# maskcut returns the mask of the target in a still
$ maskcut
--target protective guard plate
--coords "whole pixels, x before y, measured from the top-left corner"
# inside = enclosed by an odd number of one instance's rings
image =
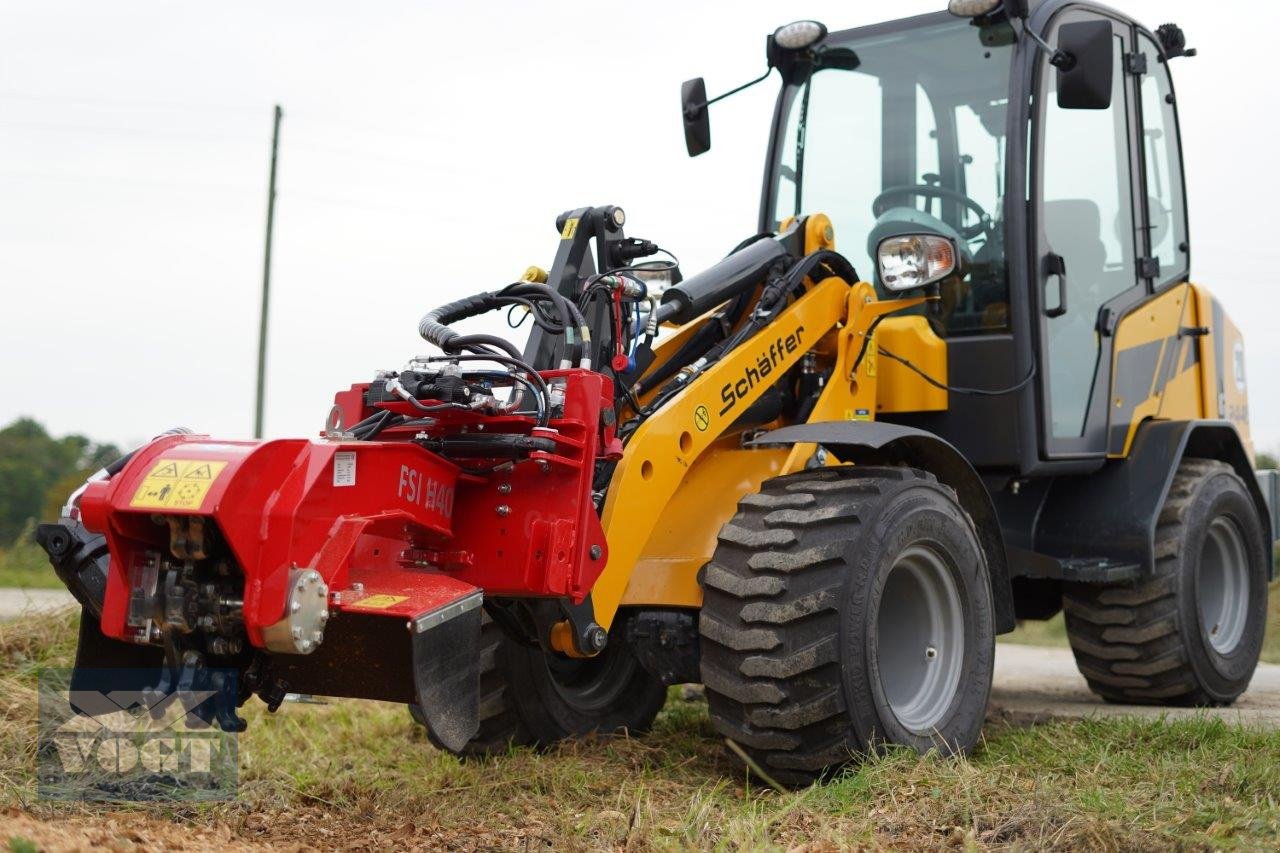
[[[478,589],[443,575],[420,575],[416,590],[367,588],[359,605],[342,605],[326,626],[324,643],[311,655],[276,654],[272,658],[272,673],[283,680],[291,692],[390,701],[420,706],[429,728],[443,746],[459,750],[479,729],[479,643],[483,593]],[[416,599],[435,598],[433,607],[404,609]]]
[[[412,664],[416,702],[430,731],[441,745],[453,751],[460,751],[479,729],[479,641],[481,625],[481,592],[472,595],[437,612],[424,614],[412,622]]]

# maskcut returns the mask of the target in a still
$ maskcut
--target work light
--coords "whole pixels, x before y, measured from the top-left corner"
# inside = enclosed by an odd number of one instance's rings
[[[816,44],[827,35],[827,27],[818,21],[810,20],[799,20],[778,28],[773,35],[774,42],[781,48],[794,51],[806,49]]]
[[[1001,0],[949,0],[948,9],[950,13],[959,17],[970,18],[984,16],[996,9],[1001,4]]]
[[[880,243],[877,254],[882,283],[888,289],[894,291],[904,291],[938,282],[955,271],[957,264],[957,254],[954,243],[948,238],[937,235],[914,234],[887,238]]]

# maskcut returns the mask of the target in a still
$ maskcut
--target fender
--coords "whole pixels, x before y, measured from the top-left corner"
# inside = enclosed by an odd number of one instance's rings
[[[996,632],[1005,633],[1016,628],[1013,596],[1004,538],[992,500],[983,482],[964,456],[945,440],[929,432],[901,425],[872,421],[835,421],[793,425],[769,432],[757,437],[749,446],[769,446],[811,443],[821,445],[843,463],[908,465],[926,470],[955,491],[962,506],[973,520],[979,540],[987,556],[993,598]]]
[[[1183,421],[1149,421],[1139,428],[1128,457],[1109,461],[1102,469],[1088,476],[1057,478],[1049,490],[1035,530],[1036,551],[1055,556],[1068,557],[1083,553],[1138,566],[1146,576],[1155,570],[1155,536],[1159,514],[1171,487],[1178,466],[1184,457],[1215,459],[1230,464],[1244,482],[1258,510],[1265,539],[1264,548],[1269,553],[1274,536],[1268,510],[1244,444],[1234,424],[1224,420],[1191,420]]]

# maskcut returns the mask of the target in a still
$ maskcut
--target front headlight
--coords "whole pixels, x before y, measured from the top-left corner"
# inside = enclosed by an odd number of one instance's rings
[[[957,253],[955,245],[951,239],[937,235],[916,234],[891,237],[880,242],[877,254],[881,281],[886,288],[893,291],[904,291],[938,282],[953,273],[957,266]]]

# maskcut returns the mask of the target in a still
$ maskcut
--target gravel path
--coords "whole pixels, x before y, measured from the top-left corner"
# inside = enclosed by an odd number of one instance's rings
[[[1247,724],[1280,729],[1280,665],[1259,664],[1249,689],[1232,707],[1204,709],[1119,705],[1102,702],[1088,690],[1085,680],[1078,674],[1071,650],[998,643],[995,673],[989,716],[1023,724],[1052,718],[1073,719],[1096,716],[1187,717],[1206,715]]]
[[[0,588],[0,620],[11,619],[24,615],[53,610],[75,604],[74,598],[65,590],[41,589]]]

